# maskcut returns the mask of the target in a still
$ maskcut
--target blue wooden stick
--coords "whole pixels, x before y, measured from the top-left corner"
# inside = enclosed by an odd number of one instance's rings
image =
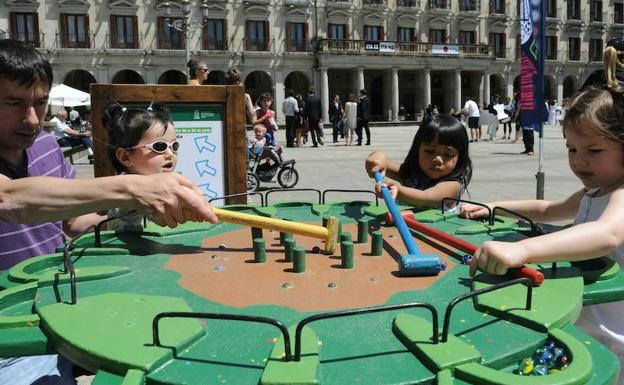
[[[436,275],[446,267],[435,254],[422,254],[418,248],[409,229],[396,204],[389,189],[384,185],[381,173],[377,171],[374,176],[377,183],[381,185],[381,193],[397,228],[409,254],[400,256],[399,265],[399,272],[403,275]]]
[[[409,254],[414,255],[419,255],[420,251],[413,239],[413,237],[402,216],[388,188],[384,183],[384,179],[381,173],[378,170],[375,174],[375,179],[376,183],[381,185],[381,193],[386,204],[393,218],[395,224],[406,247]]]

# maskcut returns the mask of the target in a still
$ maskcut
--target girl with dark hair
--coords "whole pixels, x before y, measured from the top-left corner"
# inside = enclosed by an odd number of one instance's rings
[[[187,64],[189,71],[189,78],[188,85],[203,85],[203,82],[207,79],[209,71],[206,62],[199,62],[193,59],[190,59]]]
[[[179,148],[175,128],[172,123],[168,109],[163,105],[153,103],[146,109],[127,108],[113,101],[105,107],[102,122],[108,133],[108,157],[119,174],[135,174],[148,175],[152,174],[174,172],[177,161],[177,152]],[[142,214],[129,214],[119,209],[113,209],[108,212],[109,217],[120,217],[116,226],[116,231],[123,231],[142,232]]]
[[[127,108],[113,101],[105,107],[102,122],[108,133],[108,152],[109,158],[118,173],[150,174],[173,171],[176,165],[179,143],[176,139],[176,133],[169,111],[166,106],[153,103],[146,109]]]
[[[467,188],[472,176],[472,163],[469,157],[469,140],[464,126],[454,117],[444,114],[439,114],[426,119],[416,133],[411,148],[402,164],[391,161],[383,151],[376,151],[369,155],[365,163],[366,172],[372,177],[375,171],[379,171],[386,175],[385,181],[394,197],[407,204],[424,207],[440,207],[443,199],[449,197],[458,199]],[[457,209],[453,202],[451,209]]]

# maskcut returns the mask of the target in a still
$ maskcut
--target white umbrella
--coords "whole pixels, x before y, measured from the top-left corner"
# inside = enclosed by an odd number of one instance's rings
[[[53,105],[67,107],[72,107],[85,105],[86,106],[90,106],[90,94],[63,84],[59,84],[52,87],[49,95],[49,100],[48,104]]]

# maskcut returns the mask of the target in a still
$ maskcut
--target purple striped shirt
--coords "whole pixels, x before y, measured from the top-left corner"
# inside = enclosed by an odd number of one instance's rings
[[[30,257],[53,253],[57,247],[63,243],[64,235],[61,221],[55,222],[20,224],[9,223],[0,221],[0,271],[5,270]],[[29,177],[40,176],[45,176],[71,179],[75,178],[75,170],[65,160],[61,150],[53,136],[42,131],[36,139],[33,145],[26,150],[27,173]]]

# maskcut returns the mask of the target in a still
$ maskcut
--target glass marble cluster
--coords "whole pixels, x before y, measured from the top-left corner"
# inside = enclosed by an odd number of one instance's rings
[[[531,357],[524,358],[518,362],[517,367],[514,371],[515,374],[527,376],[543,376],[556,373],[566,368],[569,362],[569,356],[563,347],[557,346],[554,341],[549,341],[544,346],[539,348],[533,353]]]

